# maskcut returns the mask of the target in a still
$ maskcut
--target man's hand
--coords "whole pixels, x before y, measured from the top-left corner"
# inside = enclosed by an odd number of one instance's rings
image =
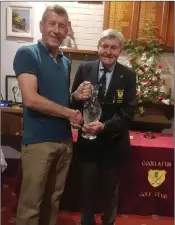
[[[94,134],[96,135],[97,134],[103,131],[104,127],[104,124],[98,121],[97,122],[93,122],[86,124],[84,124],[82,129],[85,133]]]
[[[71,124],[75,129],[77,127],[78,128],[82,127],[80,126],[83,122],[83,118],[81,112],[77,110],[71,110],[69,115],[69,119]]]
[[[78,124],[70,123],[73,129],[80,129],[82,126]]]
[[[90,99],[92,91],[92,87],[90,82],[86,81],[84,81],[84,82],[80,84],[76,91],[72,94],[76,100],[86,100]]]

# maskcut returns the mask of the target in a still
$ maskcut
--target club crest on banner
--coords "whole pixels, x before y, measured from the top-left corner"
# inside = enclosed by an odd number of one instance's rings
[[[148,180],[150,184],[154,187],[158,187],[159,186],[164,182],[166,178],[166,173],[168,173],[164,170],[149,170],[148,173]]]

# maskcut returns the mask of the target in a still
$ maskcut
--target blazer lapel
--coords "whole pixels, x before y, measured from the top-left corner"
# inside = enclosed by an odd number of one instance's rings
[[[117,89],[124,89],[124,83],[125,85],[124,78],[124,74],[122,74],[122,71],[119,63],[117,62],[112,75],[111,81],[108,88],[105,98],[106,103],[107,102],[111,102],[111,104],[114,99],[115,93]]]

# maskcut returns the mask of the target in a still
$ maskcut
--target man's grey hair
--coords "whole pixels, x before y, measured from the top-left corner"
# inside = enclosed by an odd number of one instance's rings
[[[43,13],[42,17],[42,21],[46,21],[45,20],[47,16],[47,14],[49,11],[52,12],[56,13],[58,15],[66,16],[68,20],[69,18],[68,19],[68,14],[66,10],[66,9],[61,6],[57,4],[53,4],[55,5],[50,5],[46,7],[45,11]]]
[[[124,39],[123,35],[119,32],[115,31],[117,30],[111,29],[106,29],[108,30],[104,30],[101,35],[98,42],[98,47],[97,45],[98,49],[101,43],[104,38],[113,39],[118,39],[120,43],[121,51],[124,47]]]

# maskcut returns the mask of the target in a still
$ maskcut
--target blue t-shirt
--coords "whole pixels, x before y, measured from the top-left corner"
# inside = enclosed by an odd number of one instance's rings
[[[23,73],[27,73],[35,75],[37,77],[38,87],[38,93],[42,96],[56,103],[69,108],[70,100],[69,86],[70,82],[70,63],[68,59],[64,56],[62,52],[59,52],[56,63],[50,55],[49,50],[39,42],[37,44],[23,47],[19,48],[15,56],[13,64],[14,70],[17,76]],[[31,109],[27,107],[23,104],[23,139],[22,143],[25,144],[38,143],[42,142],[49,141],[65,140],[71,137],[71,129],[69,121],[63,118],[56,117],[47,115]]]

